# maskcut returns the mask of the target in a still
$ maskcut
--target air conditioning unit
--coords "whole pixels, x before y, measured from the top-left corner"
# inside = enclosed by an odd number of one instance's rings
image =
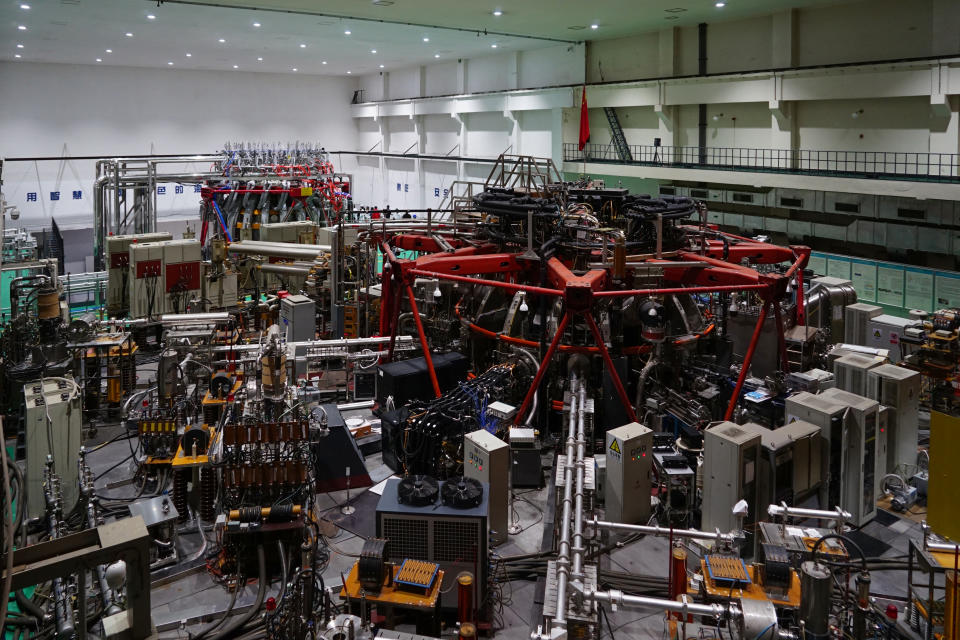
[[[442,495],[450,495],[455,487],[444,490],[445,483],[418,476],[409,476],[403,479],[388,479],[376,509],[376,536],[388,539],[391,559],[400,560],[410,558],[438,563],[444,574],[441,590],[441,608],[448,610],[457,609],[457,576],[462,572],[470,572],[474,577],[473,603],[483,604],[486,595],[488,538],[488,501],[489,485],[482,483],[467,485],[483,487],[478,502],[472,500],[469,505],[457,506],[455,502],[444,503]],[[419,479],[420,485],[411,488]]]

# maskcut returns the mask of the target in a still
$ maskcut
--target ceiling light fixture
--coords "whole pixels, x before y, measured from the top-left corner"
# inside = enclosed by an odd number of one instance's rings
[[[14,57],[18,59],[22,57],[21,54],[15,54],[15,56]]]
[[[98,63],[101,63],[102,61],[102,59],[100,58],[96,58],[96,62]]]
[[[192,54],[190,53],[186,53],[185,56],[186,57],[190,58],[191,56],[192,58]]]
[[[597,30],[599,27],[600,26],[596,23],[594,23],[590,25],[590,28],[593,30]]]
[[[157,17],[153,14],[149,14],[146,16],[148,20],[155,20],[156,18]]]
[[[424,37],[423,40],[425,43],[430,41],[430,38],[428,37]]]
[[[327,65],[327,61],[323,60],[325,61],[322,61],[322,65]]]
[[[718,8],[722,8],[726,6],[726,2],[724,0],[720,0],[716,2],[715,5]]]
[[[261,27],[261,23],[259,22],[255,22],[251,25],[256,28],[257,28]]]
[[[28,4],[21,4],[20,7],[23,10],[28,10],[32,7]]]
[[[440,58],[440,54],[434,54],[434,58]]]
[[[225,43],[227,41],[223,38],[221,38],[217,40],[219,41],[217,42],[221,43]]]
[[[298,70],[298,68],[292,68],[293,73],[294,72],[297,72]]]
[[[494,17],[499,17],[503,15],[503,11],[499,9],[495,9],[492,13]]]
[[[380,64],[379,67],[380,68],[382,69],[386,67],[385,66],[384,64]]]
[[[345,72],[348,74],[352,74],[352,71],[348,70]]]
[[[258,56],[257,61],[261,62],[263,61],[263,57],[259,57]]]
[[[27,27],[23,25],[18,25],[18,30],[22,31],[26,31],[27,29]]]
[[[239,68],[238,65],[233,65],[233,69],[237,69]]]
[[[105,52],[109,54],[109,53],[113,53],[113,50],[111,49],[106,49]]]
[[[133,33],[129,32],[126,32],[125,35],[127,37],[133,37]]]
[[[345,30],[343,34],[348,36],[351,35],[352,32],[349,30]]]
[[[302,48],[306,48],[307,45],[304,43],[300,43],[299,47]]]
[[[167,62],[168,66],[172,66],[175,64],[171,61],[169,61]]]
[[[376,54],[377,52],[377,50],[375,49],[370,50],[371,54]]]
[[[494,44],[491,44],[491,48],[495,48],[494,49],[498,48],[498,45],[496,43],[492,43]]]
[[[17,43],[16,48],[21,49],[23,49],[25,45]]]

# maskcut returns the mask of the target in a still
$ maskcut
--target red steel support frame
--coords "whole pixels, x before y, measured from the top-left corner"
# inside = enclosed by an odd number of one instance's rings
[[[427,340],[416,302],[412,286],[408,283],[405,288],[415,321],[428,371],[435,395],[438,398],[442,396],[432,359],[430,348]]]
[[[556,332],[543,358],[535,375],[533,382],[524,399],[522,404],[515,417],[515,424],[520,424],[523,415],[525,415],[530,405],[549,366],[549,364],[564,334],[569,321],[570,312],[565,312],[561,319]]]

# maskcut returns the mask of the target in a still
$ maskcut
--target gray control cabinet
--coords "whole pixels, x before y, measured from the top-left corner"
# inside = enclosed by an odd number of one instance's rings
[[[607,520],[632,524],[645,524],[649,520],[651,509],[651,479],[653,431],[647,427],[634,422],[607,431],[605,453],[606,468],[605,489],[605,512]]]

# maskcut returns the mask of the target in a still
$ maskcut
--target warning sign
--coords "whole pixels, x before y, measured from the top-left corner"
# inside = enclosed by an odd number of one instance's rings
[[[622,454],[617,440],[613,440],[613,441],[610,447],[610,450],[618,454]]]

